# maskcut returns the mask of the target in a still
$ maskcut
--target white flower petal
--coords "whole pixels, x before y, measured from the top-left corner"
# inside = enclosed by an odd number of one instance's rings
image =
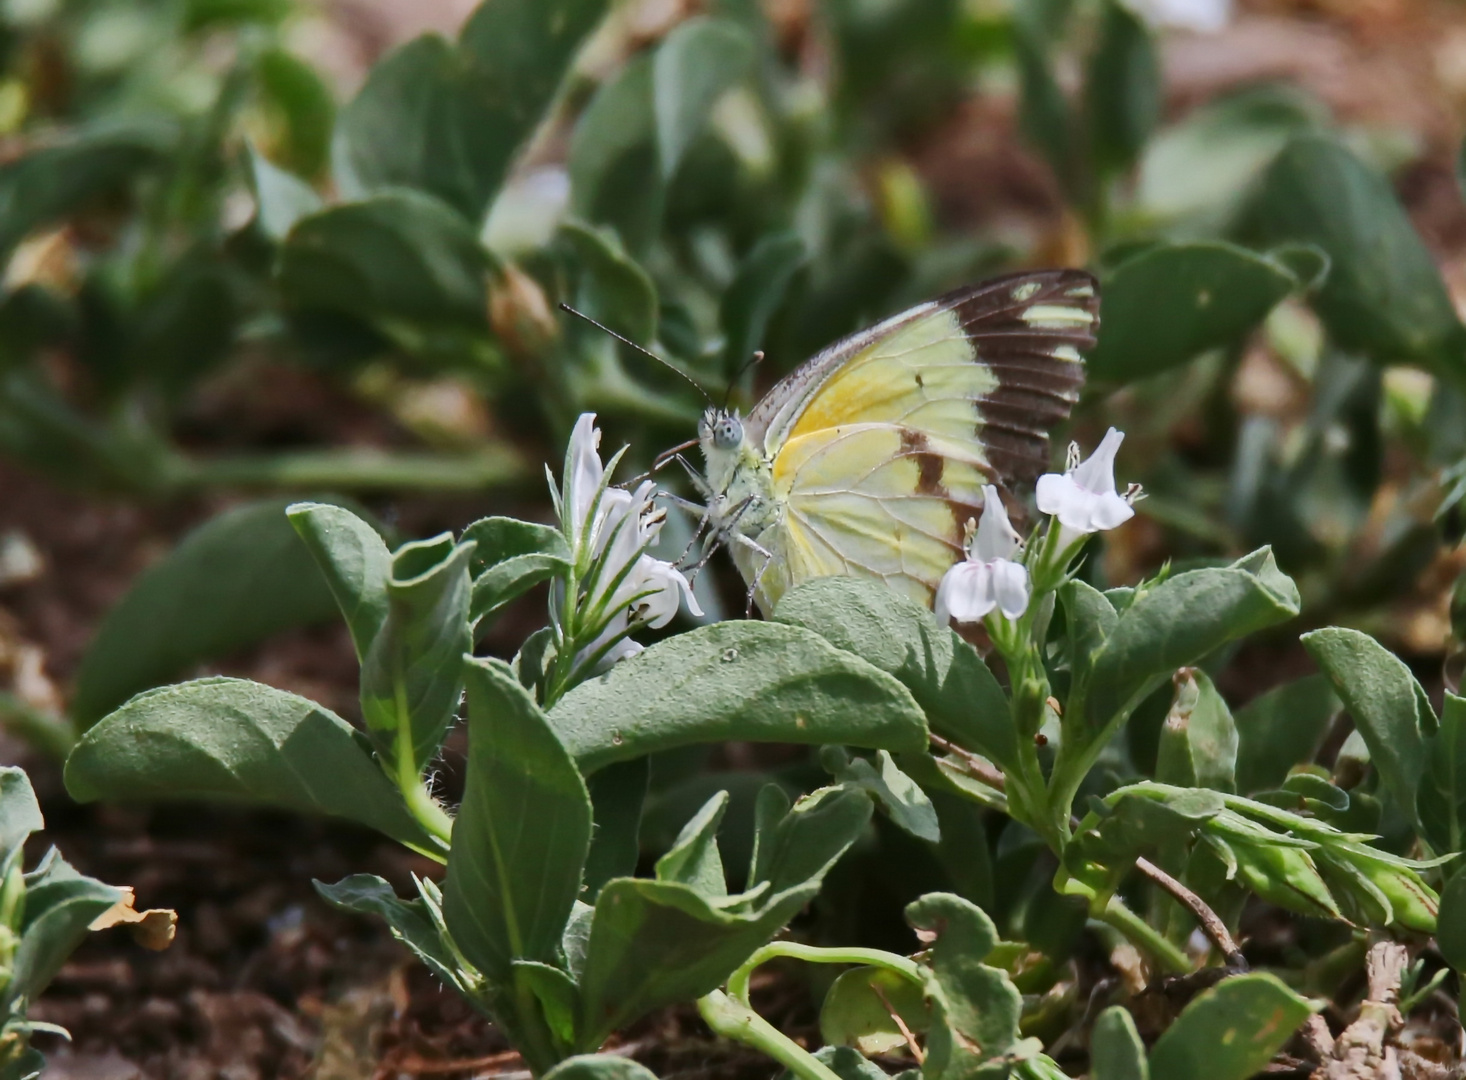
[[[1116,491],[1114,464],[1117,453],[1124,438],[1124,434],[1111,426],[1100,444],[1089,458],[1078,466],[1071,474],[1074,482],[1087,491],[1099,493]]]
[[[1009,558],[1019,546],[1021,539],[1012,526],[1006,510],[995,485],[984,485],[983,490],[983,510],[972,546],[972,555],[975,560],[982,562]]]
[[[1020,617],[1027,608],[1030,597],[1030,586],[1027,568],[1020,564],[1002,558],[992,564],[993,590],[999,610],[1011,621]]]
[[[1084,534],[1113,528],[1132,517],[1134,512],[1128,501],[1117,492],[1114,476],[1114,460],[1124,437],[1123,433],[1111,428],[1090,458],[1063,474],[1046,474],[1040,477],[1036,486],[1036,503],[1042,512],[1057,517],[1061,525],[1070,532]]]
[[[934,607],[939,622],[945,626],[952,618],[961,623],[976,622],[986,615],[997,605],[990,566],[985,563],[967,560],[958,563],[948,570],[939,585]]]
[[[601,433],[595,426],[595,413],[583,413],[577,420],[570,439],[568,474],[565,478],[565,504],[578,531],[583,527],[603,478],[604,470],[598,451]]]

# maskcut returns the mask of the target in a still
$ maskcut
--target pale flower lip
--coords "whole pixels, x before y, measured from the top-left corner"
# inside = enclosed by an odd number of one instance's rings
[[[1173,28],[1205,33],[1215,33],[1225,29],[1233,17],[1233,0],[1121,0],[1127,7],[1151,26]]]
[[[1135,515],[1129,500],[1117,492],[1114,474],[1114,461],[1125,434],[1112,427],[1088,460],[1061,474],[1050,473],[1039,477],[1036,488],[1036,501],[1041,512],[1055,516],[1064,528],[1074,533],[1087,534],[1114,528]]]
[[[939,623],[944,626],[953,619],[961,623],[976,622],[997,608],[1008,620],[1016,620],[1027,608],[1030,597],[1030,586],[1027,568],[1011,559],[1022,541],[1012,526],[996,487],[987,484],[983,489],[984,510],[969,548],[968,557],[947,570],[938,588],[934,608]]]

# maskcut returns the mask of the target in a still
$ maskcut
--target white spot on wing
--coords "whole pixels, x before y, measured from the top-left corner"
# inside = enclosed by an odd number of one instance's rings
[[[1076,348],[1070,345],[1060,345],[1053,349],[1051,354],[1055,359],[1077,363],[1082,363],[1082,356]]]
[[[1037,282],[1025,282],[1014,289],[1012,293],[1013,300],[1017,302],[1025,302],[1037,293],[1041,285]]]
[[[1042,329],[1064,329],[1090,325],[1094,320],[1094,315],[1083,307],[1051,304],[1036,304],[1021,313],[1021,319],[1031,327]]]

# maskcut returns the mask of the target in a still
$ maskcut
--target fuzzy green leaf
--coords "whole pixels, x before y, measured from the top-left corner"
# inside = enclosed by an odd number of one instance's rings
[[[1435,262],[1386,180],[1331,137],[1305,135],[1294,139],[1266,171],[1246,216],[1244,231],[1268,244],[1298,242],[1314,244],[1328,254],[1333,268],[1313,298],[1314,306],[1340,349],[1368,354],[1380,362],[1421,361],[1458,380],[1466,376],[1466,362],[1461,349],[1463,331]]]
[[[1200,669],[1184,668],[1177,672],[1175,698],[1162,728],[1155,780],[1185,787],[1201,787],[1227,792],[1234,791],[1238,734],[1230,711],[1209,677]]]
[[[1314,1010],[1314,1004],[1294,993],[1272,974],[1258,973],[1229,978],[1194,999],[1156,1042],[1150,1056],[1150,1074],[1166,1080],[1246,1080],[1262,1070]]]
[[[804,627],[898,679],[924,711],[931,728],[1007,768],[1016,768],[1018,758],[1007,698],[981,657],[952,631],[938,626],[927,609],[899,596],[881,583],[834,575],[801,584],[783,597],[774,615],[776,621]]]
[[[671,181],[687,149],[701,131],[717,99],[743,77],[753,61],[753,40],[744,28],[728,20],[696,16],[677,25],[658,47],[653,63],[653,100],[660,165],[664,181]]]
[[[387,588],[392,568],[392,556],[378,532],[367,522],[349,510],[333,505],[317,503],[294,503],[286,509],[286,516],[315,560],[349,628],[359,661],[363,659],[387,616],[389,605]]]
[[[81,740],[67,762],[66,785],[77,801],[158,799],[251,804],[352,819],[409,845],[430,850],[436,847],[406,809],[401,796],[374,761],[351,725],[315,702],[258,683],[232,678],[208,678],[157,689],[137,696],[94,726]]]
[[[1418,790],[1417,809],[1426,838],[1437,852],[1459,852],[1466,848],[1466,699],[1446,691],[1438,730],[1425,744],[1426,769]]]
[[[1090,1038],[1091,1080],[1151,1080],[1144,1046],[1130,1012],[1122,1006],[1117,1005],[1104,1010],[1095,1020]]]
[[[497,660],[472,658],[465,661],[469,725],[469,756],[464,799],[454,825],[453,842],[444,883],[444,917],[456,943],[468,959],[494,981],[507,981],[511,960],[525,959],[553,964],[578,892],[592,831],[592,805],[583,779],[541,712],[507,666]]]
[[[30,1003],[43,991],[88,932],[91,924],[97,917],[124,899],[123,891],[81,874],[57,854],[26,876],[25,915],[19,930],[20,940],[12,961],[10,982],[3,990],[3,999],[8,1007],[21,998]]]
[[[1294,765],[1313,761],[1330,720],[1342,706],[1326,676],[1316,674],[1284,684],[1261,695],[1237,712],[1234,717],[1238,738],[1236,770],[1237,791],[1247,794],[1279,786]]]
[[[1227,567],[1190,570],[1148,587],[1132,599],[1094,659],[1087,712],[1094,726],[1101,727],[1120,710],[1136,705],[1177,668],[1196,663],[1219,646],[1298,615],[1300,600],[1295,582],[1278,570],[1270,550],[1264,547]]]
[[[1137,380],[1171,369],[1211,349],[1229,345],[1260,324],[1277,303],[1300,287],[1299,280],[1282,262],[1221,241],[1157,245],[1122,263],[1103,284],[1100,341],[1087,362],[1092,379],[1120,382]]]
[[[142,574],[120,603],[109,612],[88,648],[78,672],[71,713],[81,728],[88,726],[138,692],[161,684],[203,661],[227,655],[285,629],[331,619],[336,606],[307,549],[285,518],[286,500],[272,499],[227,510],[190,533],[172,552]]]
[[[392,574],[387,583],[388,615],[363,659],[360,680],[361,709],[369,738],[391,770],[405,754],[411,754],[410,768],[416,773],[437,757],[446,731],[455,719],[463,685],[462,658],[472,645],[468,620],[470,596],[469,564],[475,548],[472,541],[455,545],[450,533],[436,538],[404,545],[393,555]]]
[[[1417,808],[1417,794],[1426,762],[1426,738],[1435,732],[1437,720],[1423,690],[1404,663],[1366,634],[1348,628],[1330,627],[1302,635],[1302,643],[1338,692],[1370,750],[1370,757],[1383,782],[1415,826],[1421,828]]]
[[[614,233],[609,230],[571,221],[561,226],[560,235],[571,248],[582,271],[578,299],[578,303],[585,313],[633,341],[643,345],[650,344],[656,333],[658,316],[658,293],[650,277],[625,251]]]
[[[587,774],[611,763],[678,746],[731,739],[810,744],[834,743],[899,752],[923,750],[927,744],[925,721],[913,698],[898,681],[857,657],[836,648],[815,633],[793,626],[745,621],[716,624],[664,640],[567,693],[550,712],[551,724]]]

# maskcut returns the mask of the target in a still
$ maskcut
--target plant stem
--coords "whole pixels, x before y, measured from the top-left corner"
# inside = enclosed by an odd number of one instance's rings
[[[752,1047],[777,1061],[802,1080],[841,1080],[840,1076],[765,1020],[749,1007],[735,1001],[725,993],[716,990],[697,1000],[698,1009],[704,1020],[715,1033]]]
[[[906,957],[876,949],[860,947],[830,948],[805,945],[793,942],[772,942],[757,950],[729,979],[727,984],[729,996],[742,1006],[749,1007],[748,986],[753,971],[764,963],[777,958],[786,957],[817,963],[867,965],[890,971],[920,986],[925,985],[925,977],[919,964]]]
[[[40,710],[13,694],[0,692],[0,724],[58,761],[64,761],[80,737],[69,717]]]
[[[446,849],[451,846],[453,820],[427,789],[416,763],[412,748],[410,721],[405,708],[400,708],[397,736],[396,781],[409,812],[430,835],[441,841]],[[401,680],[397,680],[399,697],[403,694]]]
[[[280,489],[358,491],[399,490],[470,491],[517,485],[528,479],[531,473],[517,454],[505,447],[490,446],[471,453],[390,452],[372,449],[318,450],[276,454],[234,455],[203,459],[178,456],[169,463],[168,479],[171,489],[184,490],[217,486]]]
[[[1227,965],[1232,969],[1247,970],[1247,962],[1225,925],[1212,909],[1195,893],[1159,867],[1141,856],[1136,861],[1136,868],[1158,885],[1189,910],[1198,921],[1203,931],[1222,955]]]
[[[1111,896],[1103,911],[1096,915],[1098,919],[1116,929],[1132,942],[1146,951],[1165,968],[1174,974],[1186,974],[1192,970],[1192,964],[1185,954],[1139,916],[1128,909],[1118,897]]]

